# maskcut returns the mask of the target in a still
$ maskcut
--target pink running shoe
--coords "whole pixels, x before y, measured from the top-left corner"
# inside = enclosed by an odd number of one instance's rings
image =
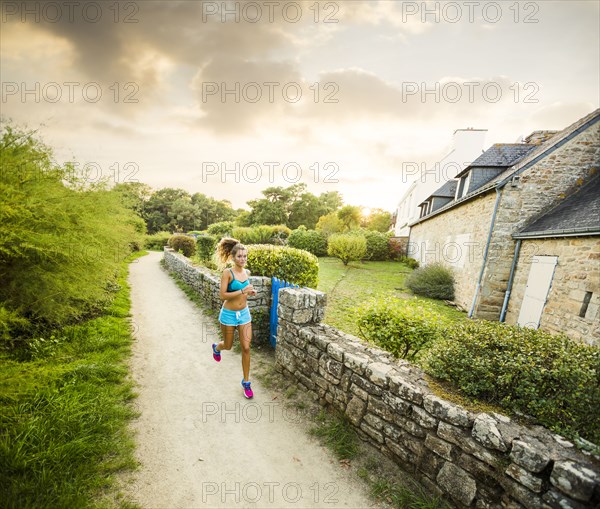
[[[213,356],[213,357],[216,362],[220,362],[221,360],[221,352],[216,349],[217,344],[212,344]]]
[[[251,388],[251,382],[245,382],[242,378],[241,384],[243,388],[244,396],[248,399],[254,398],[253,397],[253,392]]]

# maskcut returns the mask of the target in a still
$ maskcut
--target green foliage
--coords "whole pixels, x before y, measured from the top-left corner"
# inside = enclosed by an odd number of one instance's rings
[[[6,345],[13,346],[12,343],[13,338],[23,336],[28,330],[30,326],[30,322],[17,313],[2,306],[0,306],[0,345]]]
[[[328,240],[328,254],[338,258],[346,265],[351,261],[359,260],[365,257],[367,250],[367,243],[364,237],[365,236],[349,234],[332,234]]]
[[[305,250],[317,256],[325,256],[327,253],[327,237],[323,232],[314,230],[308,230],[304,227],[300,227],[293,231],[288,238],[288,246]]]
[[[595,443],[600,444],[600,349],[580,344],[564,336],[552,335],[543,331],[486,321],[468,321],[448,328],[443,339],[434,344],[425,359],[426,369],[431,375],[455,384],[466,394],[537,418],[544,425],[558,432],[573,436],[578,434]]]
[[[196,241],[198,256],[202,261],[209,261],[213,256],[218,239],[216,236],[208,235],[202,235],[197,237]]]
[[[346,232],[358,228],[360,225],[362,215],[360,207],[350,205],[346,205],[337,211],[337,215],[343,226],[342,231]]]
[[[309,252],[285,246],[261,245],[248,245],[248,269],[256,276],[276,277],[301,286],[306,286],[312,288],[316,288],[318,277],[319,264],[317,258]]]
[[[348,417],[342,414],[321,410],[315,418],[316,424],[310,431],[311,434],[319,438],[334,452],[338,459],[342,460],[355,458],[359,451],[359,442],[355,431]]]
[[[441,337],[442,327],[447,321],[429,306],[422,302],[408,301],[395,298],[388,298],[371,302],[359,308],[357,323],[361,336],[370,341],[399,358],[414,360],[419,352],[427,345],[436,341]]]
[[[151,235],[146,235],[144,245],[145,248],[151,250],[156,250],[163,251],[164,246],[168,245],[168,242],[172,234],[170,232],[160,231],[162,232],[157,232]]]
[[[141,247],[143,236],[143,224],[133,211],[123,206],[121,193],[106,190],[104,183],[90,184],[74,174],[73,165],[60,166],[53,162],[52,150],[31,134],[8,126],[3,126],[0,142],[0,254],[0,305],[26,319],[34,326],[44,323],[58,325],[67,323],[98,312],[109,304],[114,295],[111,285],[120,262],[135,248]]]
[[[178,252],[182,252],[184,256],[188,257],[192,257],[196,252],[196,242],[193,237],[181,234],[175,234],[170,237],[168,243],[171,248]]]
[[[369,230],[384,233],[388,232],[390,228],[391,224],[391,213],[380,209],[373,209],[368,216],[364,217],[362,222],[362,226]]]
[[[315,227],[316,230],[321,231],[327,236],[337,233],[341,233],[344,228],[343,222],[339,219],[337,212],[332,212],[327,214],[320,217]]]
[[[384,261],[388,259],[389,255],[389,250],[388,243],[389,239],[387,235],[378,231],[362,230],[361,233],[365,237],[367,244],[367,250],[365,258],[366,260],[377,261]]]
[[[0,402],[0,494],[0,506],[48,509],[54,508],[115,507],[104,495],[115,495],[118,489],[117,476],[135,470],[134,444],[127,426],[134,412],[130,402],[134,396],[128,373],[127,361],[132,340],[126,270],[122,268],[117,282],[120,288],[107,312],[103,315],[78,325],[43,331],[43,336],[31,341],[31,360],[17,360],[12,353],[0,352],[0,384],[2,391]],[[121,500],[122,507],[128,507],[126,500]]]
[[[237,227],[233,229],[232,236],[237,239],[243,244],[247,245],[256,244],[272,244],[279,245],[283,244],[291,232],[291,230],[284,225],[258,225],[260,226],[246,227]]]
[[[414,269],[420,268],[419,267],[419,263],[416,259],[409,257],[405,256],[401,256],[399,259],[400,262],[406,264],[409,268]]]
[[[454,299],[454,275],[450,269],[439,263],[434,263],[418,269],[409,275],[406,281],[406,285],[413,293],[431,298],[451,300]]]
[[[234,228],[234,221],[222,221],[215,223],[211,224],[207,229],[207,234],[220,238],[231,236]]]

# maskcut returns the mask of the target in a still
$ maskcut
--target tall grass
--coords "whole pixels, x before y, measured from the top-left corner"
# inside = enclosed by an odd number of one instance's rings
[[[126,281],[126,267],[123,263],[118,280],[120,287],[112,304],[105,314],[82,324],[55,331],[46,337],[30,340],[26,360],[5,352],[0,354],[0,506],[8,508],[85,508],[132,507],[127,501],[115,494],[117,473],[137,466],[133,456],[134,445],[127,426],[134,413],[130,403],[135,396],[127,376],[127,360],[130,354],[131,336],[129,288]]]

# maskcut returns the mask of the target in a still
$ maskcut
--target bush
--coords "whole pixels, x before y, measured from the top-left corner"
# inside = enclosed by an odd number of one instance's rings
[[[388,238],[388,258],[391,260],[397,260],[402,261],[403,258],[406,258],[405,254],[406,248],[400,240],[393,238]]]
[[[173,249],[178,252],[182,252],[184,256],[188,257],[188,258],[194,255],[196,251],[196,242],[193,237],[181,234],[174,234],[169,239],[169,246]]]
[[[228,237],[232,236],[232,232],[234,228],[234,224],[233,221],[223,221],[214,223],[207,227],[207,232],[208,234],[219,238]]]
[[[402,263],[406,264],[409,268],[414,269],[419,268],[419,263],[416,259],[409,257],[405,256],[401,256],[399,260]]]
[[[399,299],[392,298],[384,300],[372,302],[358,309],[358,315],[357,324],[362,337],[370,341],[399,358],[413,360],[423,347],[439,339],[446,321],[444,317],[422,302],[415,303]]]
[[[170,232],[161,231],[154,234],[145,236],[144,247],[151,250],[158,250],[163,251],[164,246],[168,245],[171,234]]]
[[[448,268],[438,263],[434,263],[422,268],[417,269],[407,277],[405,285],[415,294],[437,299],[443,299],[452,300],[454,297],[454,277],[452,271]]]
[[[248,248],[248,268],[251,270],[253,275],[258,276],[276,277],[301,286],[316,288],[318,279],[318,271],[319,267],[317,258],[312,254],[306,251],[284,246],[260,245],[250,245]]]
[[[600,445],[600,349],[580,344],[563,336],[552,335],[543,331],[486,321],[470,321],[454,325],[445,332],[445,337],[434,345],[427,354],[425,361],[426,370],[434,376],[453,383],[466,394],[537,418],[544,425],[555,431],[569,435],[578,434]]]
[[[196,241],[196,245],[199,258],[203,261],[209,261],[214,253],[216,245],[218,241],[217,237],[210,235],[203,235],[197,237]]]
[[[362,233],[366,240],[367,246],[367,250],[365,258],[366,260],[375,261],[385,261],[389,259],[388,239],[388,235],[377,231],[363,230]]]
[[[270,226],[272,233],[271,243],[278,245],[284,245],[289,237],[292,231],[290,228],[285,225],[273,225],[275,226]]]
[[[232,234],[234,238],[239,239],[241,243],[246,245],[259,244],[272,244],[279,245],[283,244],[291,232],[289,228],[284,225],[258,225],[260,226],[246,227],[238,227],[234,228]]]
[[[345,266],[351,261],[360,260],[366,255],[367,247],[366,239],[362,235],[350,234],[332,234],[328,240],[328,255],[339,258]]]
[[[305,250],[317,256],[325,256],[327,253],[327,237],[323,232],[314,230],[308,230],[302,226],[291,232],[288,238],[288,246]]]

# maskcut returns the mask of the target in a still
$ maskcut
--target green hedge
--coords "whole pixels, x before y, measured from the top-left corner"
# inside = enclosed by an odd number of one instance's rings
[[[222,221],[220,222],[214,223],[208,226],[207,230],[207,234],[215,236],[219,238],[227,237],[231,236],[234,228],[234,221]]]
[[[425,368],[431,375],[454,384],[466,394],[537,418],[541,424],[557,432],[573,436],[578,435],[600,445],[600,349],[580,344],[563,336],[552,335],[542,331],[485,321],[470,321],[454,325],[446,330],[443,339],[435,343],[426,355]]]
[[[317,257],[306,251],[284,246],[262,245],[248,245],[248,268],[254,276],[258,276],[277,277],[298,285],[313,288],[317,288],[319,266]]]
[[[370,341],[399,358],[413,360],[420,351],[427,345],[436,341],[441,338],[443,329],[441,324],[446,324],[444,317],[422,302],[416,302],[391,298],[372,302],[358,308],[357,324],[362,337]]]
[[[405,284],[413,293],[431,298],[453,300],[454,298],[454,276],[451,270],[443,265],[438,263],[434,263],[418,269],[411,273],[407,278]]]
[[[321,231],[313,230],[309,230],[302,226],[297,229],[292,231],[287,240],[288,242],[288,246],[299,249],[302,249],[311,253],[317,256],[323,256],[327,255],[327,236]]]
[[[188,258],[194,255],[196,251],[196,242],[193,237],[181,234],[175,234],[169,238],[169,246],[176,251],[181,252]]]
[[[215,251],[216,243],[217,245],[218,240],[216,236],[208,235],[201,235],[196,238],[196,244],[198,256],[201,260],[206,261],[210,260]]]
[[[260,244],[267,244],[282,245],[290,234],[291,230],[284,225],[259,225],[261,226],[243,227],[237,227],[233,229],[232,236],[240,241],[243,245]]]
[[[164,246],[168,245],[168,242],[172,234],[169,232],[161,231],[154,234],[145,236],[144,245],[145,248],[151,250],[163,250]]]
[[[366,240],[367,248],[366,254],[364,259],[372,261],[385,261],[389,259],[389,236],[385,233],[368,230],[361,231]]]

